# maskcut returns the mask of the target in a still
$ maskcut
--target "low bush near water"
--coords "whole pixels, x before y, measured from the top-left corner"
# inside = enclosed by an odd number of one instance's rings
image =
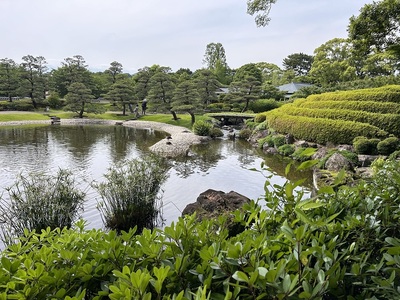
[[[129,160],[109,169],[108,173],[105,174],[106,182],[99,183],[93,185],[103,200],[99,202],[98,208],[102,215],[106,228],[115,230],[119,232],[126,231],[136,226],[139,233],[145,228],[154,228],[162,223],[162,202],[159,194],[161,186],[167,178],[167,163],[162,159],[153,155],[137,159]]]
[[[194,123],[192,128],[194,133],[197,135],[202,136],[209,136],[213,126],[210,122],[202,120],[199,120]]]

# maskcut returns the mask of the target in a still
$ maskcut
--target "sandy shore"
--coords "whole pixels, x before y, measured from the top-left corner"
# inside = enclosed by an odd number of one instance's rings
[[[105,120],[87,119],[61,119],[61,125],[81,125],[90,124],[111,125],[124,126],[143,129],[151,129],[166,132],[169,136],[169,137],[158,142],[150,147],[151,151],[165,157],[174,157],[187,154],[191,145],[198,144],[207,141],[208,137],[202,137],[196,135],[185,127],[176,126],[163,123],[136,120],[130,121]],[[51,120],[36,120],[32,121],[20,121],[0,122],[0,126],[17,126],[33,124],[51,124]]]

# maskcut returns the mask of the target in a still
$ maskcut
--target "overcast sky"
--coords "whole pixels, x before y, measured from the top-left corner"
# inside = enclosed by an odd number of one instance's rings
[[[0,58],[10,58],[20,64],[23,55],[44,56],[51,67],[57,68],[64,59],[76,55],[82,55],[92,71],[106,70],[112,61],[119,61],[123,66],[125,72],[134,73],[140,68],[157,64],[170,67],[175,71],[181,67],[195,70],[204,67],[202,63],[207,43],[221,43],[225,49],[228,65],[232,68],[237,68],[247,63],[268,62],[282,66],[282,60],[290,54],[303,52],[311,55],[315,49],[330,39],[338,37],[347,37],[347,26],[352,15],[358,15],[361,7],[374,1],[360,0],[279,0],[273,5],[270,16],[272,20],[268,26],[263,28],[256,27],[253,17],[246,14],[246,0],[44,0],[0,0],[1,26]]]

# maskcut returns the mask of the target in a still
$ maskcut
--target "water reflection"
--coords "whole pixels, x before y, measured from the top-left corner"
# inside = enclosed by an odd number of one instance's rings
[[[0,188],[4,188],[13,184],[17,175],[21,172],[43,171],[48,173],[55,172],[60,168],[72,170],[75,175],[81,179],[81,185],[88,193],[83,218],[88,221],[88,228],[102,228],[101,218],[96,208],[98,197],[96,193],[89,188],[89,182],[103,180],[103,176],[107,171],[108,167],[118,162],[148,154],[148,148],[155,143],[165,137],[164,133],[146,129],[137,129],[120,126],[64,126],[43,126],[4,128],[0,129]],[[167,225],[177,219],[187,204],[196,201],[199,194],[210,188],[226,192],[235,191],[253,199],[258,199],[264,195],[264,186],[265,178],[262,173],[248,171],[252,168],[260,169],[261,164],[264,160],[275,176],[271,179],[272,184],[282,184],[287,180],[283,177],[287,161],[277,156],[267,156],[258,150],[251,147],[247,142],[239,140],[222,140],[218,139],[205,144],[197,145],[192,148],[188,157],[171,160],[172,166],[168,179],[163,187],[164,217]],[[291,173],[288,178],[295,180],[309,176],[303,173]]]

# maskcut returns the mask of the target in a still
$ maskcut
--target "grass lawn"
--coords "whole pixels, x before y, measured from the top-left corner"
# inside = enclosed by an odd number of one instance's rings
[[[49,120],[50,116],[56,116],[62,119],[73,119],[77,114],[70,112],[52,110],[52,111],[46,113],[40,112],[0,112],[0,122],[14,121],[37,120]],[[139,120],[157,122],[180,126],[192,129],[191,118],[189,114],[182,114],[178,115],[178,120],[174,121],[171,114],[149,114],[144,116],[140,116]],[[125,120],[129,120],[133,118],[133,115],[128,115],[124,116],[119,112],[108,112],[103,114],[84,114],[85,118],[93,119],[114,120],[124,121]],[[196,120],[210,119],[208,116],[196,115]]]

